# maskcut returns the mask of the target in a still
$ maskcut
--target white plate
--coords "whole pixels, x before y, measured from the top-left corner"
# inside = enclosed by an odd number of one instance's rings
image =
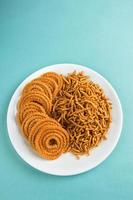
[[[111,153],[115,147],[119,139],[122,127],[123,118],[121,105],[118,97],[115,91],[109,83],[100,75],[96,72],[88,68],[79,65],[71,64],[58,64],[46,67],[45,67],[35,72],[25,79],[19,86],[16,90],[12,97],[8,108],[7,119],[7,123],[8,131],[11,142],[14,147],[16,151],[24,161],[25,161],[33,167],[43,172],[55,175],[64,175],[64,176],[80,174],[81,173],[89,170],[95,167],[105,160]],[[42,74],[49,71],[53,71],[59,73],[66,74],[75,70],[78,71],[83,71],[90,76],[92,80],[100,85],[104,89],[105,93],[110,99],[112,103],[113,107],[112,112],[112,123],[108,135],[108,139],[102,142],[98,147],[91,151],[91,155],[87,157],[88,156],[83,156],[78,160],[72,155],[70,153],[66,153],[56,160],[50,161],[43,159],[36,155],[29,147],[20,133],[16,123],[15,117],[16,113],[16,105],[19,97],[21,93],[22,89],[28,82]]]

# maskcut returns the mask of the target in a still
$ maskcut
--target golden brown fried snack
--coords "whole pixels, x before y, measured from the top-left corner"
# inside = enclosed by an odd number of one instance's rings
[[[99,145],[102,140],[105,139],[111,122],[111,104],[109,100],[105,95],[102,89],[99,85],[92,82],[83,72],[74,72],[67,75],[68,76],[59,75],[54,72],[48,72],[33,80],[24,87],[21,97],[18,104],[18,111],[17,116],[18,122],[22,130],[24,135],[29,143],[36,152],[42,157],[51,160],[58,158],[61,154],[68,151],[78,156],[84,155],[88,155],[90,150],[91,149]]]
[[[32,124],[34,120],[34,123],[39,122],[37,121],[43,119],[47,118],[47,115],[42,113],[36,112],[35,111],[34,115],[32,114],[27,116],[27,119],[26,117],[22,123],[22,126],[21,126],[23,133],[26,138],[28,138],[28,136],[30,132],[30,128],[29,128],[31,124],[31,122]],[[32,125],[33,127],[33,124]]]
[[[38,85],[34,83],[31,82],[27,84],[24,88],[22,92],[23,95],[31,91],[36,92],[43,92],[43,88]]]
[[[51,116],[59,122],[62,126],[62,127],[66,129],[70,136],[69,151],[74,154],[78,156],[84,155],[88,155],[91,149],[98,146],[102,140],[106,138],[111,121],[111,103],[107,97],[105,96],[104,92],[101,87],[97,84],[91,81],[89,77],[82,72],[74,72],[67,75],[68,76],[63,76],[63,84],[62,88],[58,94],[58,96],[54,99],[53,106],[53,110]]]
[[[26,105],[25,104],[29,103],[34,102],[39,104],[45,109],[46,113],[50,113],[52,105],[51,100],[44,94],[40,92],[30,92],[32,93],[28,93],[22,96],[19,102],[18,107],[19,110],[24,109],[22,108]]]
[[[20,125],[24,119],[25,116],[25,112],[28,112],[26,111],[30,109],[34,110],[34,112],[46,113],[44,109],[40,104],[33,102],[25,104],[23,108],[20,110],[19,110],[18,114],[18,118]]]
[[[35,148],[36,152],[42,157],[51,160],[57,159],[61,154],[67,151],[69,142],[69,136],[66,130],[58,126],[53,126],[49,125],[47,126],[43,126],[36,136],[35,139]]]
[[[42,76],[38,79],[40,80],[46,84],[51,91],[53,97],[54,97],[58,94],[59,90],[59,88],[55,80],[51,79],[53,78],[43,77]]]
[[[24,88],[22,94],[24,94],[32,91],[39,92],[43,93],[44,94],[51,100],[52,100],[52,95],[51,91],[47,85],[48,84],[46,84],[43,82],[38,78],[39,79],[36,79],[27,84]]]
[[[57,83],[59,90],[61,90],[63,83],[63,81],[62,76],[54,72],[48,72],[46,73],[45,73],[41,76],[43,77],[47,77],[52,79]]]
[[[44,118],[39,120],[35,123],[34,124],[31,128],[30,131],[28,138],[29,141],[33,148],[35,148],[34,142],[36,135],[41,129],[43,126],[51,125],[54,126],[60,126],[60,124],[55,120],[51,118],[45,118],[44,120]]]

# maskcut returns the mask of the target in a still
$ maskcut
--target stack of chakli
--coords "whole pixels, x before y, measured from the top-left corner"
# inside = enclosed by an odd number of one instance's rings
[[[70,152],[78,157],[82,155],[89,155],[90,150],[95,147],[98,146],[101,141],[107,137],[107,133],[110,126],[111,120],[111,104],[109,100],[105,95],[103,91],[98,84],[93,83],[88,76],[87,76],[82,72],[74,72],[66,76],[60,75],[54,72],[48,72],[44,74],[28,83],[23,89],[22,94],[18,103],[18,107],[17,120],[24,136],[36,153],[42,157],[51,160],[57,159],[61,155],[66,152]]]
[[[52,108],[52,104],[53,100],[60,90],[61,90],[63,83],[62,77],[56,73],[48,72],[37,78],[33,80],[25,86],[22,92],[22,94],[18,103],[18,105],[17,120],[24,136],[31,146],[35,151],[37,153],[42,157],[51,160],[56,159],[63,153],[67,151],[69,143],[69,135],[65,129],[61,127],[61,125],[55,120],[50,117],[51,110]]]

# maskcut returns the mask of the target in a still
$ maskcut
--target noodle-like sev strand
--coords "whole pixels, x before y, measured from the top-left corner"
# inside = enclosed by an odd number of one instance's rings
[[[53,106],[52,113],[52,117],[56,119],[62,126],[62,127],[66,129],[70,136],[70,142],[68,150],[69,151],[74,154],[78,157],[82,155],[89,155],[91,149],[98,146],[102,140],[107,138],[107,133],[110,126],[111,120],[111,110],[112,106],[109,100],[105,95],[103,91],[98,84],[93,83],[88,77],[81,72],[78,73],[74,72],[66,76],[62,76],[63,82],[62,90],[60,90],[58,95],[55,99]]]

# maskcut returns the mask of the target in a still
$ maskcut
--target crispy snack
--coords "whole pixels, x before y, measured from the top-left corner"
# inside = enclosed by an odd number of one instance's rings
[[[19,102],[19,103],[18,107],[20,111],[24,106],[26,104],[30,102],[35,102],[39,104],[45,109],[46,113],[50,113],[52,105],[51,100],[44,94],[40,92],[32,92],[28,93],[22,96]]]
[[[51,160],[57,159],[63,153],[68,152],[72,153],[78,157],[82,155],[88,155],[91,149],[98,146],[103,139],[106,139],[108,131],[111,121],[111,104],[109,100],[105,95],[103,91],[98,84],[93,83],[84,73],[80,72],[78,73],[74,72],[65,76],[57,74],[53,72],[48,72],[37,78],[33,80],[25,86],[22,92],[21,98],[19,99],[18,106],[17,121],[25,137],[37,154],[46,159]]]
[[[56,84],[57,83],[59,90],[61,90],[63,83],[63,81],[62,76],[54,72],[48,72],[44,74],[43,73],[42,77],[47,77],[52,79],[55,80]]]
[[[25,112],[27,112],[27,110],[31,109],[35,111],[33,112],[37,112],[46,113],[44,108],[40,105],[38,103],[32,102],[30,103],[25,104],[23,108],[20,110],[19,109],[18,115],[18,119],[20,124],[22,124],[23,119],[24,121],[25,116]]]
[[[48,125],[49,126],[43,126],[36,136],[35,139],[35,146],[36,152],[42,157],[51,160],[57,159],[62,153],[66,152],[68,147],[69,141],[69,136],[67,132],[67,131],[60,127],[56,126],[52,126]]]
[[[52,95],[51,91],[47,85],[48,84],[46,84],[39,79],[36,79],[32,81],[25,86],[22,93],[23,94],[33,91],[38,92],[40,92],[44,94],[51,100],[52,100]]]
[[[44,120],[44,118],[39,120],[35,123],[33,123],[35,124],[31,127],[29,137],[28,135],[28,139],[34,149],[35,147],[34,142],[36,135],[41,129],[43,126],[49,126],[47,125],[56,126],[60,126],[60,124],[55,120],[51,118],[45,118]]]
[[[46,84],[49,88],[51,91],[53,97],[54,97],[58,94],[59,90],[59,88],[55,80],[51,78],[42,76],[38,79],[40,80]]]
[[[28,83],[25,87],[22,92],[23,95],[29,92],[29,91],[36,92],[43,92],[43,88],[37,84],[35,83],[32,82]]]
[[[29,126],[31,125],[31,122],[33,127],[33,120],[34,122],[35,123],[40,120],[43,119],[47,118],[48,116],[47,115],[43,113],[35,112],[34,114],[30,114],[26,117],[22,123],[21,127],[24,135],[27,139],[29,134],[29,133],[31,129],[30,128]]]
[[[51,116],[59,122],[62,126],[62,127],[66,129],[70,136],[69,151],[78,156],[83,155],[88,155],[90,150],[95,147],[98,146],[101,141],[106,138],[107,133],[110,126],[111,120],[111,103],[105,95],[103,91],[98,84],[93,83],[88,77],[81,72],[79,73],[73,72],[67,76],[63,76],[63,80],[64,80],[62,88],[58,95],[53,103],[52,115]]]

